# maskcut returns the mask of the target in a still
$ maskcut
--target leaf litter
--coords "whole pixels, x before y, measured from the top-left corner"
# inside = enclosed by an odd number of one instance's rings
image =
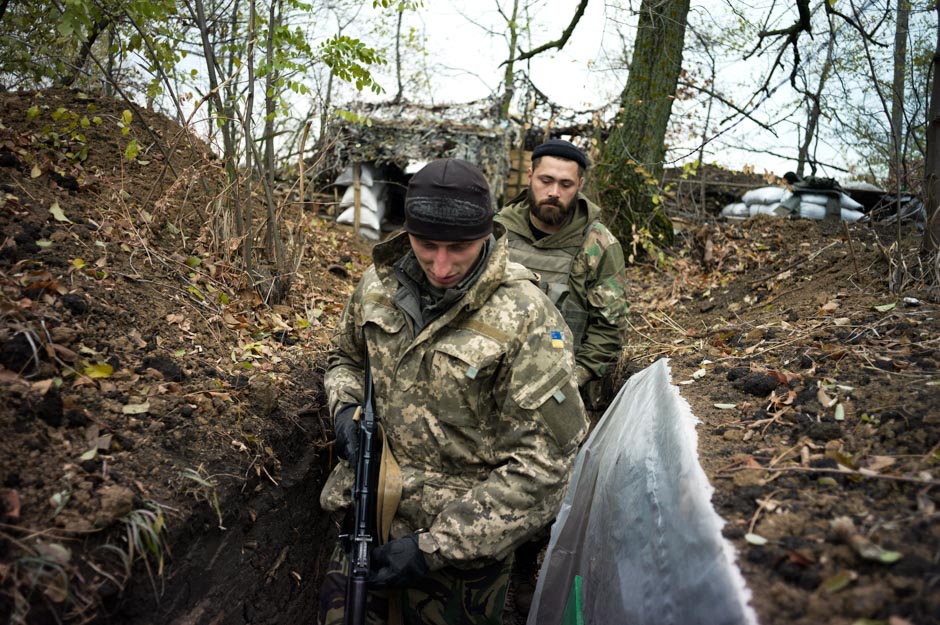
[[[73,623],[107,611],[124,623],[170,622],[191,615],[201,601],[259,623],[292,623],[308,618],[325,561],[338,530],[316,507],[318,481],[331,464],[330,425],[323,413],[322,375],[327,342],[348,294],[370,261],[370,248],[332,221],[322,206],[302,215],[286,210],[285,219],[312,229],[287,304],[267,308],[213,241],[206,228],[213,199],[199,182],[219,175],[218,163],[203,148],[168,150],[144,168],[124,162],[130,138],[145,139],[135,120],[125,124],[123,103],[92,100],[75,91],[0,95],[1,138],[22,146],[22,168],[0,168],[1,302],[5,324],[0,330],[0,430],[0,607],[16,606],[16,617],[28,621],[18,597],[48,597],[31,605],[32,615],[67,614]],[[897,228],[758,217],[737,224],[705,224],[681,230],[666,266],[630,266],[632,316],[618,382],[665,356],[699,420],[699,458],[715,489],[713,495],[762,624],[932,623],[940,612],[940,531],[936,513],[940,434],[940,326],[937,305],[914,279],[895,295],[897,253],[911,254],[920,241],[914,229],[904,229],[899,249],[892,246]],[[106,121],[87,129],[87,158],[76,163],[41,146],[43,105],[93,112]],[[174,146],[185,131],[160,116],[140,111],[155,134]],[[78,183],[64,187],[48,173],[51,162]],[[49,213],[52,206],[67,207],[62,221]],[[168,160],[178,177],[160,175]]]

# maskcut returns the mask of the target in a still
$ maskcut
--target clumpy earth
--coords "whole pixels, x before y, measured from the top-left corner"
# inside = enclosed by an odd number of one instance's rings
[[[248,278],[237,266],[220,201],[225,189],[222,166],[203,143],[170,120],[112,99],[60,91],[0,94],[0,502],[0,611],[13,623],[286,624],[313,620],[320,578],[339,528],[318,507],[319,488],[334,460],[322,385],[327,340],[350,291],[370,260],[370,248],[318,207],[281,199],[283,228],[301,262],[281,301],[265,301],[275,284],[261,265]],[[674,381],[698,418],[699,459],[715,489],[712,499],[737,556],[761,624],[940,624],[940,528],[936,509],[940,444],[940,319],[916,256],[919,234],[912,225],[849,224],[758,217],[740,223],[719,223],[705,214],[701,220],[686,220],[664,262],[642,261],[631,267],[631,324],[615,386],[659,358],[669,358]],[[510,609],[505,622],[521,621]]]

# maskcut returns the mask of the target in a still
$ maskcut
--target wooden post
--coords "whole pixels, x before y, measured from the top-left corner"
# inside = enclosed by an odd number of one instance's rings
[[[354,232],[357,237],[360,235],[361,203],[360,170],[360,164],[357,160],[353,165],[354,206]]]

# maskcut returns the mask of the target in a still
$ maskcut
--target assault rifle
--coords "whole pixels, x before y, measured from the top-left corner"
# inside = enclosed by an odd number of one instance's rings
[[[377,420],[374,409],[373,385],[367,344],[363,335],[364,364],[363,406],[359,412],[358,447],[359,451],[353,488],[353,526],[348,538],[348,556],[350,568],[347,580],[345,610],[345,625],[364,625],[366,615],[367,583],[370,569],[370,556],[373,540],[377,537],[376,526],[376,504],[380,455],[379,438],[377,434]]]

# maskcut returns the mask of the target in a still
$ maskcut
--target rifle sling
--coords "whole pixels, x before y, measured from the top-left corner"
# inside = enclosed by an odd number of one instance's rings
[[[402,490],[402,480],[400,467],[391,452],[384,429],[379,422],[378,429],[381,440],[382,447],[379,473],[376,505],[377,525],[380,543],[384,544],[388,541],[391,524],[400,501]],[[388,599],[388,625],[398,625],[402,623],[401,608],[397,592],[390,592]]]
[[[380,536],[380,543],[384,544],[388,541],[391,524],[400,501],[402,490],[402,479],[400,467],[391,452],[384,429],[380,423],[378,429],[382,447],[379,470],[376,506],[377,526]]]

